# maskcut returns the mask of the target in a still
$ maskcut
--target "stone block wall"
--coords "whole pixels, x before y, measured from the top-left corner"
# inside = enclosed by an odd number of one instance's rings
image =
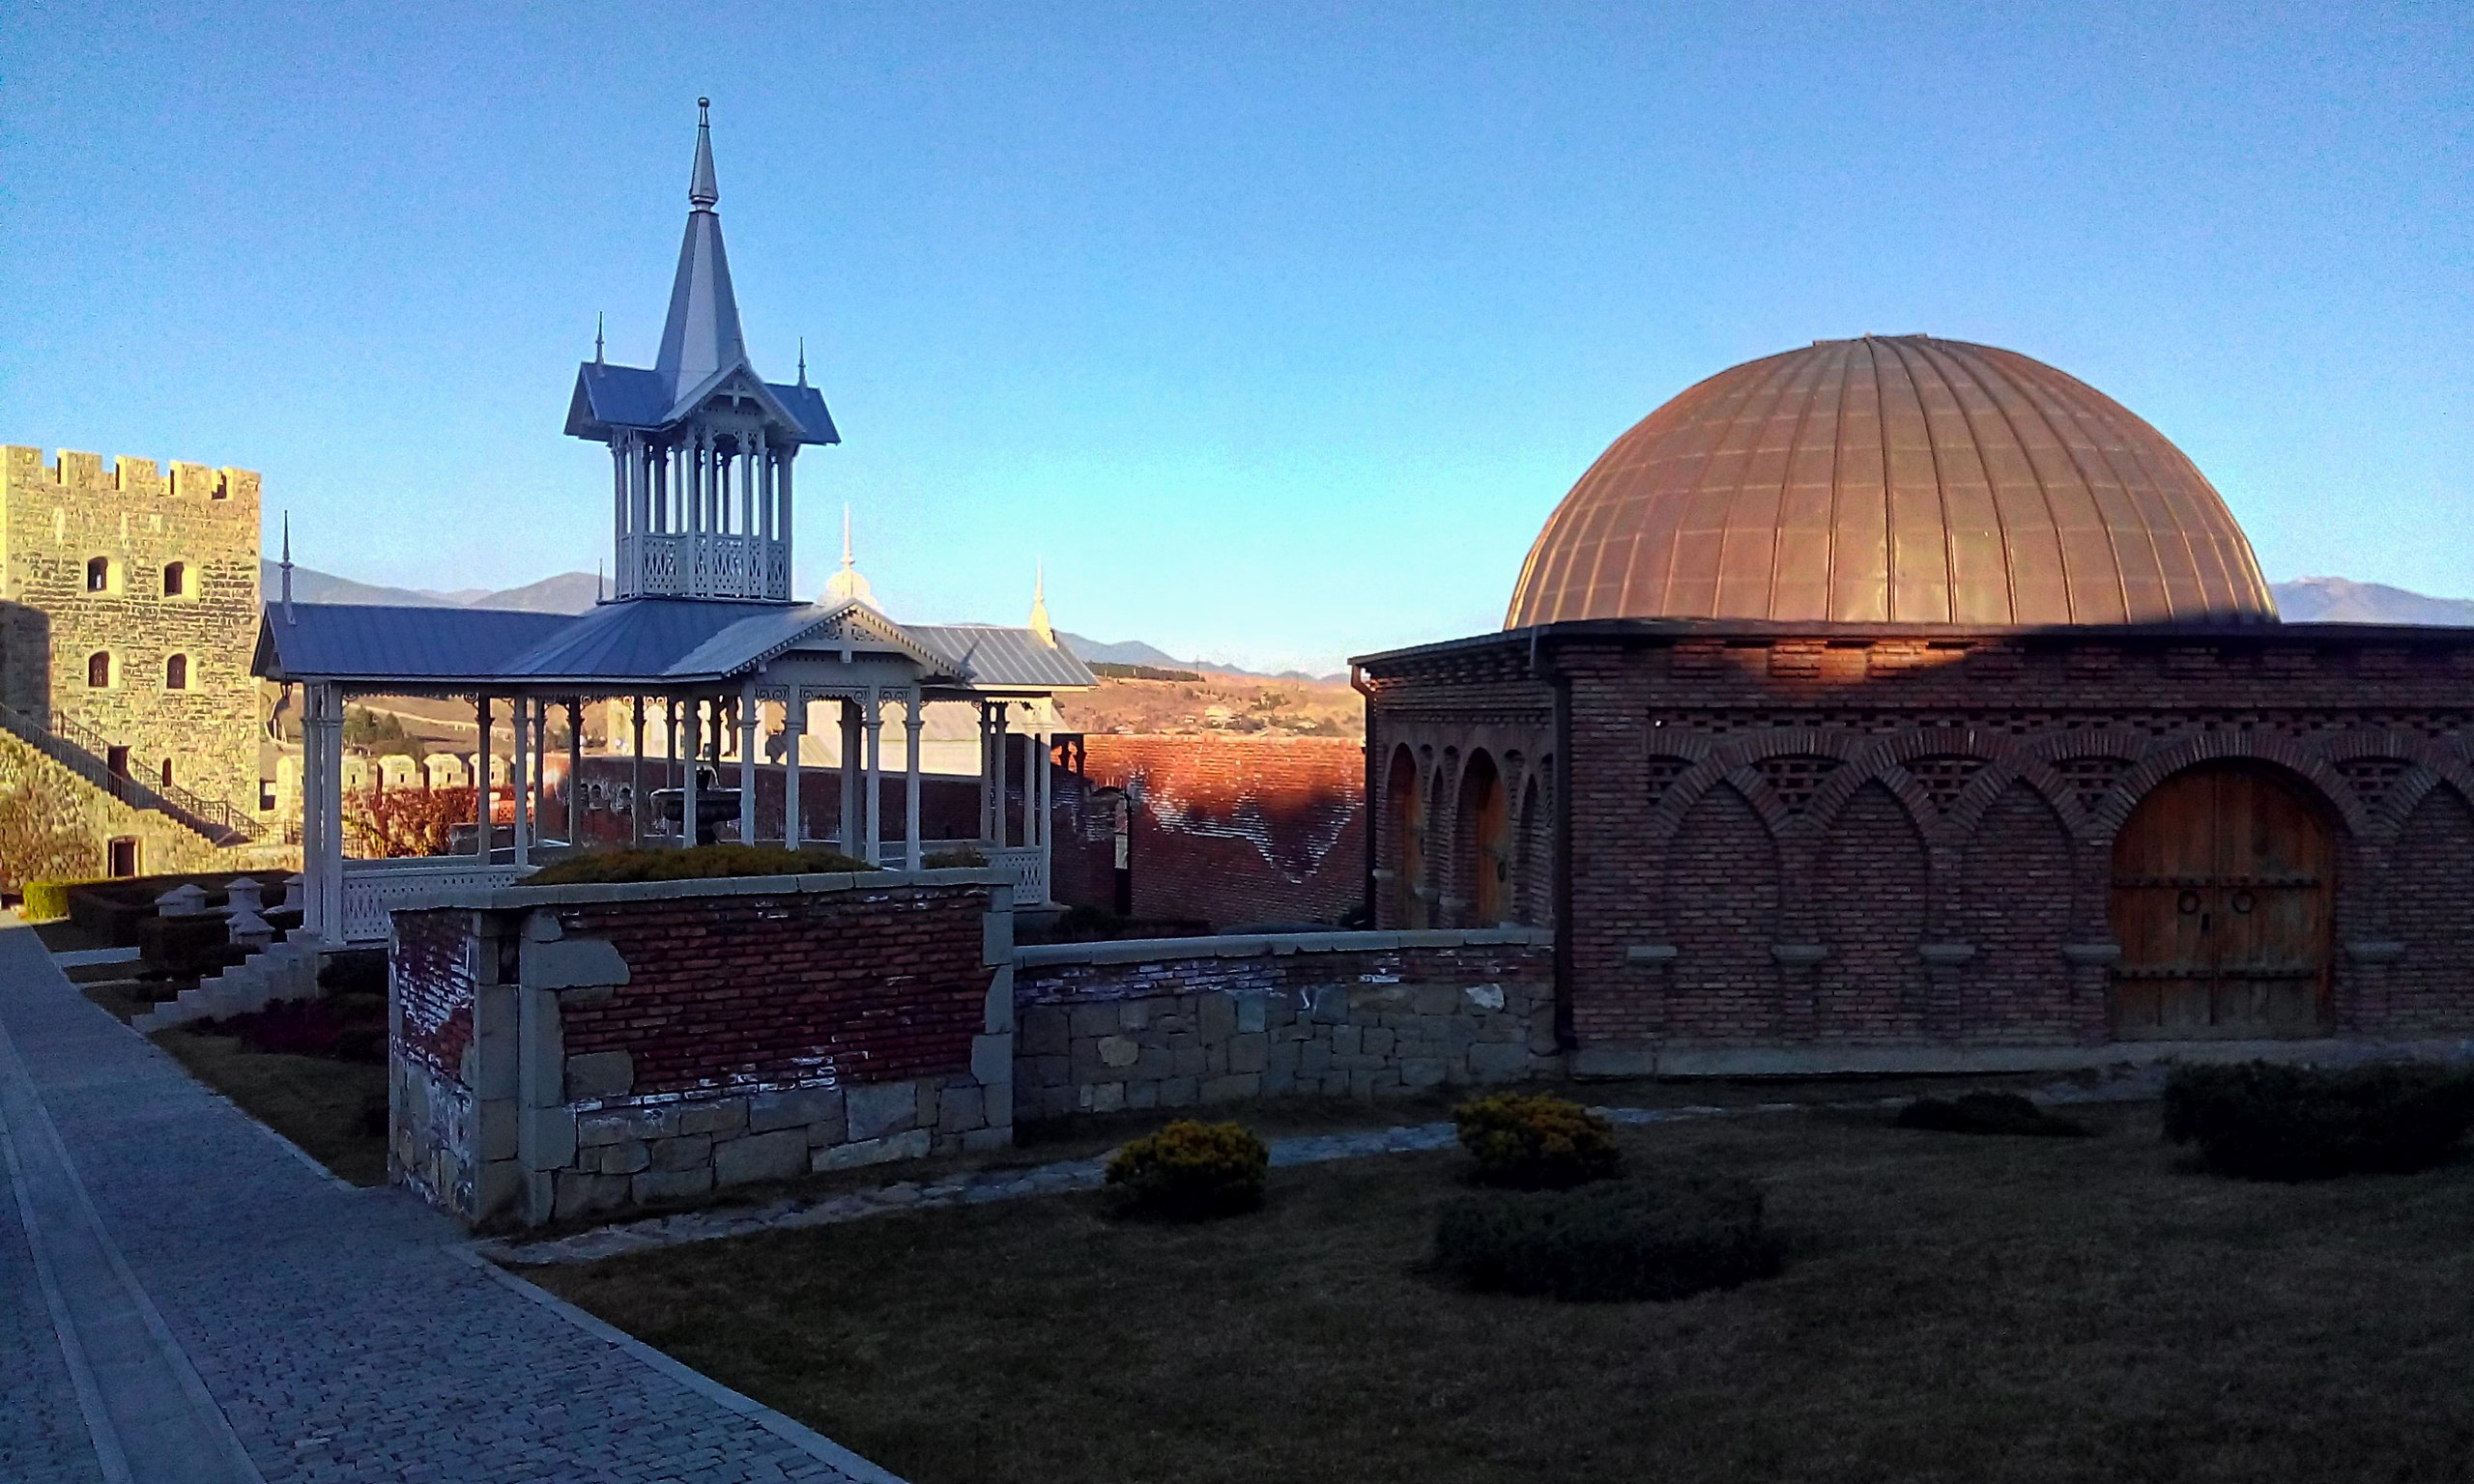
[[[174,463],[167,473],[152,460],[62,450],[49,464],[39,447],[0,446],[0,701],[46,726],[54,709],[130,752],[132,774],[155,783],[169,759],[175,784],[250,813],[258,802],[258,698],[250,671],[259,623],[260,478],[254,471]],[[110,655],[108,685],[89,685],[88,658],[99,651]],[[90,590],[87,566],[100,557],[109,573],[102,591]],[[167,661],[185,657],[186,685],[170,687]],[[178,564],[179,591],[166,593],[166,573]]]
[[[1284,934],[1030,946],[1016,951],[1017,1041],[1016,1117],[1025,1121],[1125,1109],[1195,1106],[1256,1097],[1313,1095],[1379,1099],[1437,1086],[1509,1081],[1555,1072],[1551,935],[1533,928]]]
[[[501,890],[465,903],[395,913],[392,940],[392,1171],[434,1203],[469,1220],[527,1223],[692,1197],[719,1186],[1011,1142],[1014,1114],[1012,892],[1001,871],[957,870]]]
[[[125,836],[138,841],[138,868],[141,874],[207,870],[229,864],[232,855],[163,813],[140,809],[99,786],[11,732],[0,728],[0,892],[19,894],[28,880],[87,880],[104,877],[108,865],[107,842]]]

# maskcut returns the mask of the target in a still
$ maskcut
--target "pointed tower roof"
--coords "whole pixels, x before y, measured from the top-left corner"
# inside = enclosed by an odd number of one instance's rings
[[[1058,647],[1058,642],[1045,600],[1044,559],[1035,568],[1035,591],[1028,621],[1028,629],[1041,642],[1052,648]]]
[[[717,213],[718,192],[711,154],[707,99],[699,98],[700,120],[689,195],[691,204],[655,370],[665,380],[674,402],[713,379],[716,373],[746,360],[745,346]]]
[[[846,502],[843,524],[843,540],[841,568],[826,581],[822,602],[829,606],[852,601],[874,606],[873,591],[868,580],[856,570],[853,560],[849,507]]]

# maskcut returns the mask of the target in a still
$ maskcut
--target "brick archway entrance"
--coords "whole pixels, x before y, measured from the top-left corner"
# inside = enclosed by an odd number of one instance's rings
[[[2114,840],[2111,921],[2123,953],[2113,975],[2112,1024],[2117,1040],[2311,1038],[2328,1031],[2331,910],[2335,870],[2334,839],[2325,808],[2286,773],[2258,763],[2223,762],[2194,767],[2166,780],[2143,799]]]

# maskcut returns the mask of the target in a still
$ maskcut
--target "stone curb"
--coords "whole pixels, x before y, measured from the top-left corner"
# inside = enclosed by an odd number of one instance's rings
[[[451,1243],[446,1249],[495,1281],[535,1302],[585,1332],[606,1342],[678,1384],[751,1421],[837,1470],[850,1484],[906,1484],[900,1477],[791,1418],[721,1384],[492,1262],[471,1243]]]

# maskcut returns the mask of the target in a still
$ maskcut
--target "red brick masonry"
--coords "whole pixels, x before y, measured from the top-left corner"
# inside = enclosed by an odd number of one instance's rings
[[[989,907],[987,890],[933,893],[905,889],[785,897],[711,898],[562,909],[558,915],[566,933],[608,939],[626,961],[632,978],[602,1002],[565,1008],[562,1019],[567,1056],[624,1050],[634,1059],[633,1101],[737,1086],[873,1082],[957,1071],[968,1065],[972,1037],[980,1032],[990,973],[982,961],[981,922]]]
[[[2329,625],[2001,632],[1609,620],[1486,637],[1365,658],[1369,745],[1388,792],[1376,803],[1379,926],[1470,923],[1480,870],[1508,861],[1510,916],[1562,928],[1568,1042],[1581,1070],[1810,1070],[2084,1061],[2109,1042],[2113,839],[2151,788],[2199,762],[2238,758],[2277,770],[2320,806],[2337,842],[2329,1036],[2393,1042],[2474,1037],[2474,630]],[[1501,777],[1509,805],[1491,842],[1475,779]]]

